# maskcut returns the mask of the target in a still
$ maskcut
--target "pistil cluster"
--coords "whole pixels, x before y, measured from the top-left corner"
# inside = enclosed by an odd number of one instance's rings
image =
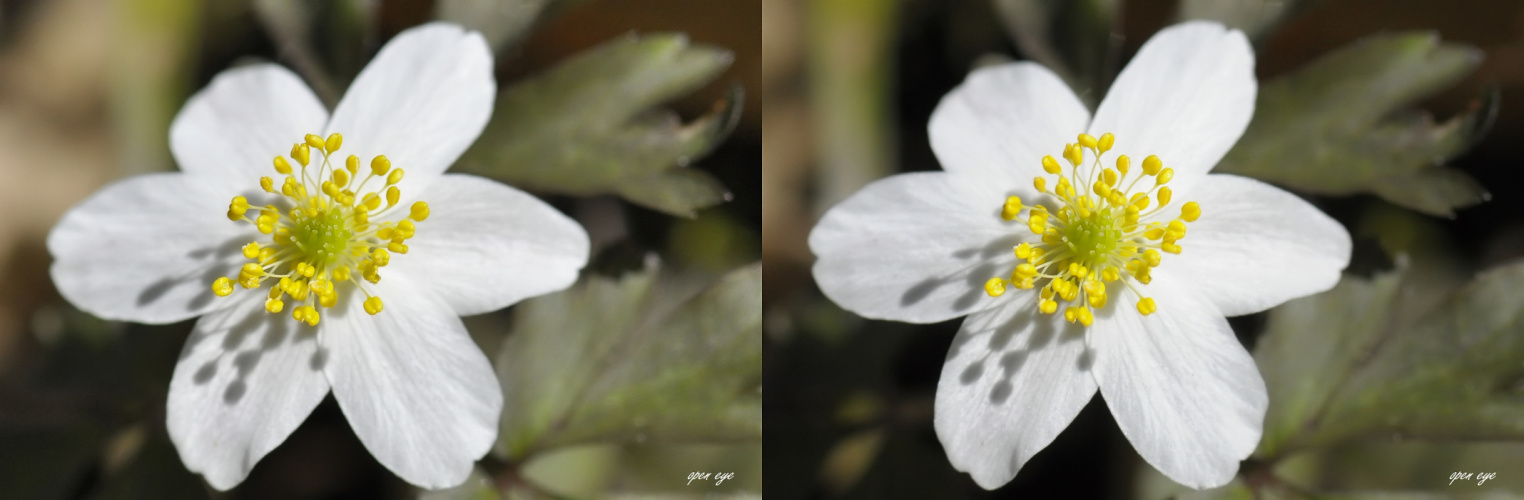
[[[278,189],[274,177],[260,177],[261,190],[284,198],[285,211],[273,204],[257,208],[257,216],[249,217],[251,206],[244,196],[234,196],[227,212],[229,220],[251,222],[262,234],[271,235],[270,243],[249,242],[241,251],[251,261],[240,268],[237,278],[219,277],[211,287],[217,296],[228,296],[234,291],[234,282],[246,289],[258,289],[265,280],[279,280],[270,290],[264,308],[271,313],[282,312],[287,297],[297,304],[291,313],[294,320],[316,327],[320,320],[319,308],[332,308],[337,303],[339,288],[348,282],[366,297],[362,305],[371,316],[383,311],[382,299],[369,291],[363,281],[373,285],[380,282],[379,270],[389,264],[392,254],[407,254],[406,241],[414,236],[417,224],[429,217],[429,207],[423,200],[412,204],[406,216],[396,221],[372,222],[390,217],[402,194],[397,184],[403,178],[404,169],[394,168],[384,155],[373,157],[362,180],[359,157],[348,155],[341,169],[329,162],[342,145],[343,137],[336,132],[325,139],[312,133],[293,145],[289,157],[300,167],[298,172],[286,157],[276,156],[272,164],[282,179]],[[309,171],[313,149],[323,158],[315,171]],[[364,189],[374,181],[374,192]]]
[[[984,286],[989,296],[1002,296],[1008,286],[1021,289],[1040,288],[1037,307],[1043,314],[1054,314],[1063,303],[1066,321],[1090,327],[1094,319],[1093,309],[1104,308],[1119,282],[1139,298],[1135,306],[1142,315],[1152,314],[1159,306],[1131,282],[1147,286],[1151,281],[1151,270],[1162,262],[1162,253],[1181,254],[1180,240],[1186,236],[1186,223],[1195,221],[1202,213],[1196,201],[1182,204],[1179,216],[1166,222],[1155,219],[1172,202],[1172,190],[1166,185],[1175,175],[1156,155],[1147,156],[1135,176],[1128,156],[1118,155],[1114,168],[1105,168],[1101,158],[1114,144],[1114,135],[1107,133],[1098,138],[1080,133],[1077,143],[1065,145],[1063,156],[1070,167],[1067,173],[1052,155],[1042,157],[1043,171],[1055,177],[1052,191],[1045,176],[1033,179],[1036,190],[1056,202],[1056,211],[1043,204],[1025,205],[1018,196],[1008,196],[1000,213],[1003,220],[1020,222],[1041,239],[1038,244],[1022,243],[1012,250],[1021,261],[1008,278],[991,277]],[[1133,191],[1141,181],[1152,177],[1150,188]],[[1093,154],[1093,161],[1081,173],[1087,150]]]

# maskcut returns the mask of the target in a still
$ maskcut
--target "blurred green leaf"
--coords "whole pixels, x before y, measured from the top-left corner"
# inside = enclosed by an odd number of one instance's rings
[[[1089,0],[1075,1],[1053,0],[993,0],[1001,22],[1024,56],[1049,68],[1067,82],[1087,105],[1094,108],[1110,81],[1114,54],[1111,34],[1122,4],[1117,0]]]
[[[584,52],[535,77],[522,81],[498,94],[492,120],[480,138],[458,163],[458,168],[530,189],[576,195],[615,193],[635,203],[675,215],[692,217],[696,210],[728,200],[729,195],[713,176],[685,167],[708,153],[729,134],[741,114],[742,91],[736,86],[713,112],[685,124],[673,113],[653,106],[690,92],[712,80],[732,62],[732,53],[719,48],[692,44],[681,33],[622,37]]]
[[[440,0],[435,6],[435,15],[437,19],[457,23],[469,29],[481,32],[493,49],[499,52],[526,35],[528,30],[551,0]]]
[[[189,92],[205,3],[191,0],[128,0],[113,4],[111,53],[109,69],[110,118],[117,145],[120,173],[126,175],[169,170],[173,164],[165,134],[185,97]]]
[[[497,500],[501,497],[491,478],[479,468],[475,468],[463,484],[442,490],[420,490],[417,496],[418,500]]]
[[[1296,7],[1297,0],[1180,0],[1177,16],[1179,20],[1210,20],[1219,22],[1231,28],[1241,30],[1252,40],[1260,40]]]
[[[1271,403],[1257,457],[1273,459],[1298,450],[1366,439],[1500,440],[1524,438],[1524,346],[1524,292],[1524,261],[1486,271],[1425,312],[1402,309],[1403,286],[1423,287],[1424,283],[1405,280],[1398,272],[1369,280],[1348,277],[1330,292],[1287,303],[1271,312],[1266,332],[1256,350],[1256,360],[1265,376]]]
[[[617,280],[591,276],[568,291],[527,301],[519,308],[512,333],[504,342],[496,360],[506,399],[497,453],[514,461],[538,450],[587,442],[702,441],[753,440],[761,437],[761,265],[753,264],[733,271],[697,295],[674,291],[669,279],[659,279],[654,269],[629,274]]]
[[[317,96],[331,108],[336,105],[348,82],[359,73],[366,61],[367,39],[372,33],[379,3],[369,0],[320,1],[316,0],[253,0],[255,12],[277,46],[280,58],[300,73]]]
[[[1443,162],[1464,152],[1486,128],[1497,106],[1493,95],[1464,114],[1437,124],[1428,115],[1403,107],[1457,82],[1480,64],[1481,51],[1468,45],[1441,42],[1434,33],[1411,32],[1373,36],[1334,52],[1290,74],[1261,85],[1254,118],[1244,135],[1215,170],[1249,176],[1314,193],[1340,196],[1370,191],[1395,204],[1430,214],[1450,215],[1454,209],[1482,202],[1490,196],[1476,181],[1459,171],[1442,167]]]

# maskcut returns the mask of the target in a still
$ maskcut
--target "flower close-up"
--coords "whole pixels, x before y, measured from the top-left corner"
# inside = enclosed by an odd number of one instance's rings
[[[331,391],[358,439],[380,463],[406,481],[429,489],[461,484],[496,439],[504,397],[493,368],[460,320],[571,286],[588,259],[589,237],[579,224],[530,194],[481,177],[444,173],[480,135],[491,116],[497,89],[492,51],[479,33],[436,22],[399,33],[377,53],[330,113],[299,76],[276,64],[253,64],[226,70],[186,102],[169,129],[169,144],[180,172],[140,175],[111,184],[68,211],[47,237],[52,279],[68,302],[103,319],[158,324],[199,318],[177,361],[167,397],[167,430],[185,466],[222,491],[238,485],[264,456],[281,444]]]
[[[1146,462],[1180,484],[1202,489],[1228,483],[1260,441],[1268,400],[1261,372],[1224,317],[1251,314],[1334,286],[1349,261],[1352,241],[1343,226],[1293,194],[1246,177],[1209,173],[1238,140],[1253,117],[1257,90],[1254,52],[1243,34],[1214,23],[1190,22],[1167,28],[1146,42],[1118,76],[1092,114],[1063,80],[1038,63],[1020,62],[978,68],[940,101],[928,124],[930,144],[944,171],[906,173],[875,181],[827,211],[809,235],[815,280],[829,300],[865,318],[930,324],[966,316],[943,365],[935,397],[934,429],[952,465],[989,490],[1011,482],[1023,465],[1055,439],[1099,390],[1120,430]]]

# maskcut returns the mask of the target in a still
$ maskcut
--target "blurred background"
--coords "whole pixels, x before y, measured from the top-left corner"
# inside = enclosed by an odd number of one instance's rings
[[[499,444],[462,489],[430,493],[437,498],[753,498],[761,496],[760,192],[761,96],[760,8],[757,0],[218,0],[4,0],[0,2],[0,283],[0,423],[0,498],[411,498],[420,494],[376,462],[355,437],[331,396],[279,447],[262,460],[242,485],[227,493],[213,491],[182,465],[164,430],[164,402],[175,359],[194,321],[160,326],[101,322],[66,303],[50,284],[45,236],[63,212],[105,184],[132,174],[174,170],[166,130],[186,99],[224,69],[270,60],[296,70],[330,108],[373,54],[398,31],[438,18],[483,31],[496,52],[499,96],[492,124],[454,170],[486,175],[530,191],[577,219],[591,234],[594,255],[578,286],[498,312],[467,319],[468,328],[504,378],[509,397]],[[581,380],[599,384],[576,405],[545,410],[543,380]],[[597,404],[633,395],[650,407],[610,419]],[[556,411],[563,425],[551,431],[523,425],[526,413]],[[734,473],[724,484],[686,483],[690,472]],[[623,346],[618,350],[547,351],[559,342]],[[575,321],[592,316],[618,328]]]
[[[767,488],[775,498],[1453,498],[1515,498],[1524,493],[1524,282],[1524,194],[1517,151],[1524,125],[1524,2],[1478,0],[1079,0],[765,0],[762,5],[764,348],[765,352]],[[927,141],[926,124],[938,101],[978,65],[1015,60],[1039,61],[1059,74],[1092,110],[1128,59],[1156,30],[1186,19],[1214,19],[1247,32],[1255,47],[1260,90],[1254,122],[1216,171],[1256,177],[1302,195],[1348,228],[1355,240],[1354,257],[1338,288],[1230,322],[1265,376],[1271,399],[1264,439],[1235,482],[1217,491],[1190,492],[1152,471],[1124,438],[1099,395],[1004,488],[987,492],[950,466],[932,427],[934,393],[944,357],[962,319],[927,326],[864,320],[826,300],[811,277],[807,236],[820,214],[870,181],[895,173],[940,169]],[[1491,481],[1448,481],[1453,472],[1496,472]]]

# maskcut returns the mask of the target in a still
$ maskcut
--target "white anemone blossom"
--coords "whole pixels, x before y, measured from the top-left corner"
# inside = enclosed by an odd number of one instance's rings
[[[1194,22],[1167,28],[1147,42],[1116,80],[1093,116],[1055,74],[1034,63],[1015,63],[977,70],[943,99],[928,123],[931,144],[945,171],[897,175],[874,182],[827,212],[808,239],[817,260],[812,272],[825,295],[848,310],[869,318],[926,323],[967,315],[947,355],[936,393],[934,426],[953,466],[990,490],[1009,482],[1024,464],[1054,439],[1099,390],[1123,433],[1147,462],[1173,480],[1198,489],[1227,483],[1260,440],[1268,396],[1260,372],[1223,317],[1252,313],[1332,287],[1349,260],[1350,238],[1342,226],[1292,194],[1248,178],[1208,173],[1241,136],[1252,116],[1257,89],[1250,46],[1242,33],[1212,23]]]
[[[200,316],[181,353],[169,387],[167,429],[185,465],[224,491],[240,483],[259,460],[287,438],[331,390],[361,443],[386,467],[408,482],[433,489],[462,483],[496,438],[503,397],[489,360],[471,340],[459,316],[480,314],[571,285],[588,258],[589,240],[581,226],[531,195],[481,177],[442,173],[476,140],[491,116],[496,89],[491,52],[481,36],[452,25],[431,24],[401,32],[363,69],[331,115],[297,76],[277,65],[262,64],[226,70],[186,103],[170,128],[170,145],[181,172],[142,175],[109,185],[68,212],[48,236],[52,277],[63,296],[81,309],[107,319],[166,324]]]

